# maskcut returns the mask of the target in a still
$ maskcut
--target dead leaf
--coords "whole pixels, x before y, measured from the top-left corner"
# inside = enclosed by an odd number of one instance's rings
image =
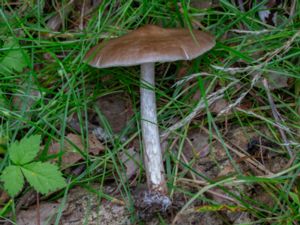
[[[274,90],[284,88],[289,86],[288,81],[289,77],[279,72],[275,71],[271,71],[267,73],[264,73],[264,77],[267,79],[269,86],[270,90]],[[254,85],[257,87],[263,88],[264,87],[262,83],[262,79]],[[258,72],[254,72],[251,74],[253,78],[257,73]]]
[[[40,205],[40,211],[39,209],[40,217],[40,224],[51,224],[51,221],[56,218],[54,217],[58,210],[60,204],[58,203],[52,203],[42,202]],[[37,223],[37,211],[36,206],[33,206],[26,210],[21,210],[17,215],[17,224],[22,225],[36,225]]]
[[[270,192],[265,190],[262,186],[256,185],[252,188],[254,189],[251,191],[255,193],[251,196],[254,201],[267,206],[271,207],[275,205],[276,203],[275,199]]]
[[[264,161],[266,168],[268,168],[271,172],[276,173],[277,173],[285,169],[287,165],[289,160],[281,155],[277,155],[277,156],[270,158]]]
[[[227,107],[228,107],[229,103],[224,99],[218,99],[220,100],[216,100],[211,106],[210,109],[212,113],[218,114]],[[229,111],[224,114],[226,115],[231,113],[231,110],[229,110]]]
[[[249,141],[254,137],[257,135],[254,129],[250,127],[232,127],[230,130],[230,131],[227,136],[227,140],[235,146],[245,150],[248,148]]]
[[[8,201],[10,198],[10,197],[6,191],[5,190],[1,190],[0,193],[0,204],[1,206],[8,202]]]
[[[59,31],[62,26],[64,27],[64,24],[72,10],[73,10],[74,6],[73,0],[72,2],[71,0],[68,4],[61,6],[57,6],[61,8],[59,9],[58,9],[56,14],[47,21],[47,27],[53,31]]]
[[[48,149],[49,154],[57,154],[60,152],[60,148],[64,153],[62,157],[62,167],[64,168],[74,164],[80,160],[84,158],[83,157],[74,146],[72,146],[66,139],[64,144],[61,148],[60,144],[56,142],[50,145],[49,150]],[[89,143],[88,150],[88,154],[97,155],[104,150],[104,147],[99,141],[94,134],[89,134],[89,138],[88,143]],[[79,149],[84,152],[84,146],[82,143],[81,136],[71,133],[69,133],[66,138],[70,141]]]
[[[133,146],[126,151],[121,152],[121,159],[124,164],[125,164],[126,170],[126,176],[129,180],[138,170],[140,166],[139,163],[140,161],[141,163],[141,158],[139,154],[135,150]]]
[[[198,129],[193,129],[188,132],[187,139],[185,142],[183,151],[188,160],[190,160],[196,157],[196,158],[200,157],[202,158],[208,155],[209,153],[208,135],[202,132]]]
[[[236,172],[232,164],[229,160],[227,160],[222,164],[221,169],[218,175],[217,176],[217,177],[228,176],[231,174],[235,173]]]
[[[285,75],[275,71],[273,71],[266,74],[266,77],[268,81],[270,90],[279,89],[283,88],[288,87],[288,81],[289,77],[285,76]]]
[[[33,105],[41,98],[41,93],[38,91],[34,89],[34,87],[26,87],[21,90],[17,91],[19,92],[15,94],[13,98],[13,104],[14,108],[20,111],[24,110],[28,115],[30,112],[30,110]],[[26,90],[26,88],[30,89],[28,90]],[[25,83],[24,85],[26,86]]]
[[[224,146],[217,141],[209,142],[209,138],[208,134],[203,132],[199,129],[192,129],[188,134],[188,140],[186,140],[184,147],[183,152],[186,157],[188,161],[195,159],[192,166],[194,171],[198,173],[206,176],[212,179],[217,178],[223,165],[225,165],[228,158],[224,150]],[[203,178],[195,173],[195,177]]]
[[[197,9],[207,9],[212,7],[213,3],[213,1],[211,0],[191,0],[190,2],[190,6]]]
[[[117,133],[121,131],[126,125],[129,118],[133,115],[133,111],[131,109],[131,103],[129,98],[123,93],[118,93],[116,94],[112,94],[101,97],[96,103],[99,108],[109,122],[113,132]],[[97,118],[98,122],[104,127],[101,121]]]

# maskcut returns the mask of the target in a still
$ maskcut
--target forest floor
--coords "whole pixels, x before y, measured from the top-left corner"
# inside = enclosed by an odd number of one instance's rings
[[[56,165],[65,181],[42,191],[51,177],[45,166],[44,182],[35,183],[23,172],[17,173],[9,181],[2,175],[0,186],[0,223],[11,224],[184,224],[299,224],[300,218],[300,39],[300,4],[296,0],[286,1],[233,1],[219,0],[190,1],[106,0],[58,1],[5,1],[1,2],[0,13],[0,173],[13,166],[26,167],[25,163],[17,165],[10,147],[25,137],[37,135],[41,138],[40,147],[30,161]],[[159,125],[168,192],[173,204],[166,211],[153,213],[137,210],[136,206],[146,183],[140,121],[139,66],[98,69],[90,66],[82,60],[89,49],[99,42],[121,36],[146,24],[153,24],[167,28],[183,28],[205,30],[216,37],[216,46],[195,60],[156,64],[156,94]]]

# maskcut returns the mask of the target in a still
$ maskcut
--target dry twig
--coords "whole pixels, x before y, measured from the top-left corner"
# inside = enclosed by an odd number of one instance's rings
[[[263,84],[265,88],[272,113],[274,118],[277,123],[284,122],[284,121],[277,109],[272,97],[269,87],[268,82],[266,79],[263,79]],[[278,128],[278,129],[283,141],[284,141],[285,147],[291,159],[295,158],[294,157],[294,154],[290,148],[289,146],[289,142],[285,133],[283,129]]]
[[[203,109],[206,107],[205,101],[204,101],[202,97],[196,106],[191,113],[181,120],[170,127],[165,131],[161,134],[161,138],[165,138],[167,136],[172,132],[184,126],[193,120],[198,113]],[[225,87],[207,96],[207,105],[209,106],[215,102],[217,100],[223,98],[225,91],[227,90],[238,82],[237,80],[236,80],[232,82]]]

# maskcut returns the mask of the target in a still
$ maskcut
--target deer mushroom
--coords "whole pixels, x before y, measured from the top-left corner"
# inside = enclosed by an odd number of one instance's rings
[[[103,42],[97,45],[90,50],[85,57],[85,61],[93,67],[102,68],[141,65],[140,105],[141,111],[141,122],[144,153],[144,161],[149,192],[147,202],[156,204],[161,204],[162,208],[166,208],[172,203],[167,196],[167,188],[165,180],[164,169],[160,143],[159,131],[157,123],[156,100],[154,88],[155,84],[154,74],[155,62],[170,62],[180,60],[191,60],[208,51],[216,44],[213,36],[202,31],[185,29],[166,29],[153,25],[146,25],[123,36]]]

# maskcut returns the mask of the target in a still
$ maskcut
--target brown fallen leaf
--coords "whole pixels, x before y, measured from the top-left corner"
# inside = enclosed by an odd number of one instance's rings
[[[117,94],[112,94],[101,97],[96,103],[100,110],[109,122],[113,132],[116,133],[120,132],[126,125],[127,122],[129,118],[133,115],[133,111],[131,109],[131,103],[129,98],[123,93],[115,93]],[[98,119],[98,116],[97,119],[100,125],[104,128],[102,121]]]
[[[30,114],[31,109],[34,104],[39,100],[41,99],[41,93],[34,87],[26,87],[26,84],[23,84],[25,87],[13,96],[13,106],[16,110],[20,111],[25,110],[26,114]],[[26,90],[26,88],[29,88],[29,90]]]
[[[197,9],[201,10],[211,8],[213,5],[213,0],[191,0],[190,2],[190,6]]]
[[[126,177],[129,179],[136,173],[140,166],[139,163],[141,162],[141,158],[139,153],[135,151],[134,147],[130,148],[126,151],[122,151],[120,157],[126,168]]]
[[[272,90],[274,90],[289,87],[289,77],[282,73],[274,71],[270,71],[263,74],[263,75],[267,80],[269,85],[269,89]],[[262,80],[261,80],[254,85],[257,87],[263,88]],[[252,78],[253,77],[257,75],[257,72],[255,72],[251,73]]]
[[[0,193],[0,206],[2,206],[6,203],[7,203],[10,198],[8,194],[5,190],[1,190]]]
[[[40,220],[40,224],[52,224],[51,221],[53,221],[58,210],[60,204],[58,203],[52,203],[42,202],[39,207]],[[32,206],[26,210],[21,210],[17,215],[17,224],[22,225],[36,225],[37,223],[37,211],[36,206]]]
[[[218,114],[227,107],[229,106],[228,100],[227,102],[225,99],[218,99],[220,100],[216,100],[210,107],[211,112],[217,114]],[[227,112],[226,111],[225,115],[228,114],[232,113],[231,112],[231,110]]]
[[[225,160],[221,166],[221,169],[218,175],[216,176],[218,177],[229,176],[230,174],[234,174],[236,172],[231,162],[229,161],[231,160],[226,160],[226,162]]]
[[[266,77],[268,81],[270,90],[281,89],[281,88],[285,88],[289,86],[288,81],[289,77],[281,73],[274,71],[272,71],[268,73],[267,72]]]
[[[194,158],[203,157],[207,156],[209,153],[209,146],[208,142],[209,140],[208,135],[202,132],[198,129],[193,129],[189,131],[185,142],[184,147],[183,153],[184,153],[188,160],[190,160]]]
[[[64,23],[66,21],[74,7],[74,5],[73,1],[68,2],[70,3],[64,5],[58,6],[57,5],[56,11],[58,12],[47,21],[47,27],[53,31],[58,31],[62,28],[60,27],[65,27]],[[61,8],[58,8],[59,7]]]
[[[60,153],[61,148],[64,153],[62,156],[62,168],[65,168],[69,166],[74,164],[80,160],[84,158],[83,157],[80,153],[76,148],[76,147],[82,151],[84,151],[84,146],[82,142],[81,136],[71,133],[69,133],[66,137],[69,141],[73,143],[73,145],[71,144],[66,140],[65,139],[64,146],[61,147],[60,145],[61,144],[56,142],[51,144],[48,151],[49,154],[56,154]],[[88,146],[88,150],[87,154],[96,155],[97,155],[104,150],[104,146],[99,141],[94,134],[89,134]]]

